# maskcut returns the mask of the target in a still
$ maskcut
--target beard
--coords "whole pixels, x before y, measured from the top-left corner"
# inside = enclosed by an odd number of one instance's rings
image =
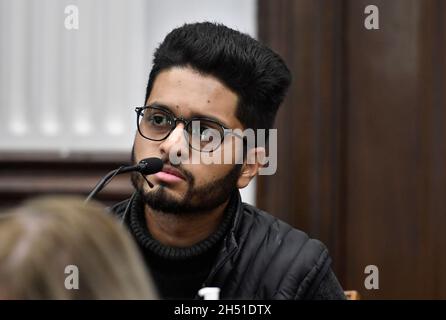
[[[183,215],[189,214],[190,215],[205,213],[218,207],[230,198],[232,194],[237,188],[237,182],[241,172],[242,164],[237,164],[231,169],[227,175],[216,180],[208,183],[202,186],[195,187],[195,179],[193,175],[179,165],[173,165],[164,160],[164,163],[172,166],[179,170],[183,175],[187,184],[187,190],[185,195],[180,200],[168,193],[168,186],[161,184],[154,186],[155,190],[147,191],[144,188],[145,180],[141,174],[136,172],[131,172],[131,181],[133,186],[139,194],[143,202],[151,208],[156,211],[170,214]],[[132,163],[135,164],[135,158],[132,150]]]

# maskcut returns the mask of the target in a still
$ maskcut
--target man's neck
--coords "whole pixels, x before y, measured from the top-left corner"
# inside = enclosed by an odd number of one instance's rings
[[[189,247],[207,238],[216,231],[222,220],[224,212],[229,200],[212,210],[207,212],[202,212],[195,214],[171,214],[155,211],[146,205],[144,210],[148,229],[154,239],[167,246],[176,247]]]

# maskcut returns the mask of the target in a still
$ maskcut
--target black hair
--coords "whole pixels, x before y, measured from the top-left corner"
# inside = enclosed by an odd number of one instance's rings
[[[245,128],[260,129],[270,129],[273,125],[276,113],[286,93],[291,81],[291,74],[281,57],[270,49],[248,35],[219,24],[207,22],[184,25],[171,31],[155,51],[152,70],[151,70],[147,87],[145,101],[146,102],[152,89],[156,76],[162,71],[174,67],[189,67],[205,75],[213,75],[239,96],[236,116]]]

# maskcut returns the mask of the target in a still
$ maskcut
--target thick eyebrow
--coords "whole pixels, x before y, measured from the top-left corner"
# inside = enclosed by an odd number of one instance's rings
[[[193,112],[192,113],[192,117],[187,119],[187,120],[192,119],[201,119],[199,118],[209,119],[217,122],[221,124],[227,128],[231,128],[225,122],[213,116],[209,115],[205,115]],[[156,101],[146,106],[151,107],[155,107],[159,108],[164,109],[171,113],[176,117],[178,117],[178,115],[173,111],[171,107],[165,104],[161,103],[160,103]]]

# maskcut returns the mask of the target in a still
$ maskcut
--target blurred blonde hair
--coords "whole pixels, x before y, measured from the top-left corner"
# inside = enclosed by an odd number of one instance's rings
[[[97,203],[84,204],[81,198],[70,196],[47,196],[28,201],[22,206],[0,216],[0,298],[15,299],[157,299],[156,291],[136,246],[127,230],[105,212],[105,208]],[[79,273],[79,288],[70,290],[65,287],[66,274],[64,269],[70,265],[77,266]]]

